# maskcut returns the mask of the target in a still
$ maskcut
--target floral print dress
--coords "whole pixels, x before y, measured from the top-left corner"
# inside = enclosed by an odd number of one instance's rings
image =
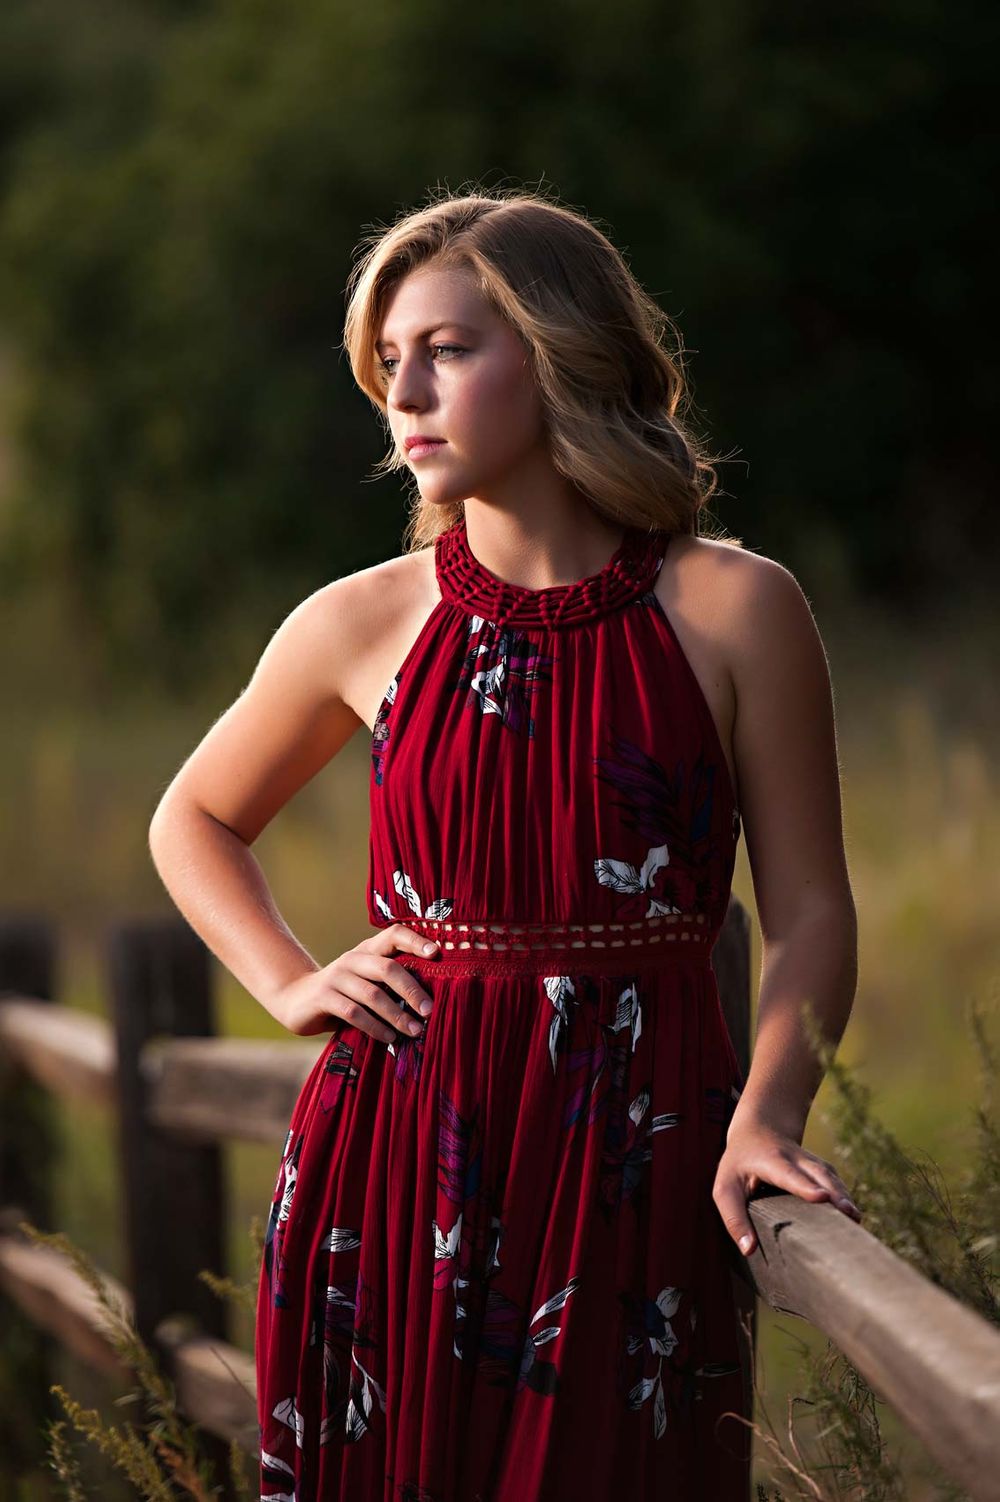
[[[632,527],[601,572],[569,584],[534,591],[499,580],[472,553],[463,516],[435,539],[439,599],[384,694],[371,743],[368,914],[375,927],[401,922],[442,942],[436,958],[396,953],[435,999],[424,1034],[383,1043],[337,1018],[292,1113],[266,1230],[256,1324],[261,1496],[271,1502],[581,1502],[746,1502],[749,1450],[740,1333],[732,1282],[733,1245],[710,1194],[741,1080],[709,957],[726,914],[741,820],[714,718],[653,587],[671,534]]]

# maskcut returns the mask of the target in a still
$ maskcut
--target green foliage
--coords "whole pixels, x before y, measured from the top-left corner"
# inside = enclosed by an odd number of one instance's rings
[[[834,1130],[839,1157],[853,1177],[844,1180],[864,1212],[866,1229],[932,1281],[994,1325],[1000,1325],[1000,1242],[996,1212],[1000,1190],[995,1052],[982,1011],[973,1000],[967,1010],[967,1026],[980,1061],[982,1098],[972,1115],[972,1143],[967,1165],[952,1189],[929,1155],[912,1156],[872,1113],[870,1092],[822,1041],[807,1011],[807,1027],[836,1093],[826,1119]],[[765,1422],[754,1426],[783,1491],[757,1485],[757,1502],[785,1502],[789,1498],[841,1502],[907,1502],[911,1479],[884,1443],[879,1416],[881,1401],[849,1360],[830,1342],[819,1358],[803,1350],[804,1391],[790,1400],[785,1443],[781,1440],[759,1389],[756,1405]],[[939,1502],[955,1502],[966,1495],[928,1459],[927,1467]],[[808,1411],[809,1435],[796,1428],[794,1407]]]
[[[106,1425],[96,1409],[84,1409],[58,1383],[52,1387],[77,1431],[92,1443],[133,1485],[137,1494],[151,1502],[173,1502],[179,1495],[206,1502],[218,1493],[210,1463],[201,1452],[198,1427],[179,1413],[175,1385],[161,1372],[158,1358],[139,1336],[129,1312],[110,1294],[100,1273],[86,1254],[63,1233],[45,1233],[24,1220],[19,1226],[31,1239],[63,1253],[94,1294],[101,1312],[101,1327],[125,1368],[133,1373],[139,1385],[116,1403],[140,1403],[144,1416],[140,1424]],[[81,1502],[85,1495],[85,1478],[65,1436],[65,1420],[50,1423],[47,1430],[50,1466],[62,1483],[68,1502]],[[239,1502],[251,1502],[256,1495],[256,1463],[251,1481],[246,1456],[234,1440],[230,1447],[228,1463],[230,1489]],[[242,1286],[205,1271],[200,1275],[220,1296],[231,1297],[244,1306],[253,1301],[257,1278]],[[264,1238],[256,1216],[250,1226],[258,1273]]]
[[[1000,1264],[997,1211],[1000,1181],[995,1094],[996,1062],[980,1010],[974,1002],[968,1008],[967,1025],[979,1054],[983,1098],[974,1115],[974,1148],[969,1167],[954,1192],[950,1190],[941,1171],[928,1154],[910,1155],[871,1112],[870,1092],[843,1065],[832,1059],[827,1069],[837,1091],[830,1114],[843,1161],[853,1173],[854,1191],[865,1208],[865,1227],[927,1277],[994,1324],[1000,1324]]]
[[[0,531],[0,585],[58,589],[111,668],[176,684],[197,678],[207,634],[235,628],[252,601],[257,641],[303,591],[384,554],[400,533],[401,505],[392,483],[365,498],[359,488],[382,450],[378,424],[339,357],[343,289],[358,236],[422,200],[429,187],[536,185],[595,215],[682,327],[713,448],[736,455],[738,493],[755,512],[730,524],[818,584],[852,574],[896,597],[985,578],[995,460],[987,439],[993,388],[974,344],[980,302],[990,284],[989,239],[979,230],[994,178],[996,137],[966,124],[994,57],[998,15],[970,0],[886,1],[839,11],[834,45],[823,12],[712,2],[682,11],[639,0],[608,7],[513,2],[499,10],[388,0],[362,7],[307,0],[293,7],[116,0],[7,0],[0,32],[0,310],[15,364],[0,401],[21,466]]]

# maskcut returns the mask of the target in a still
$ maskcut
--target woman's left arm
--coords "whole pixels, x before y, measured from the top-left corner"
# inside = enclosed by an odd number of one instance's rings
[[[849,1018],[857,983],[857,919],[844,848],[840,778],[832,691],[826,653],[808,602],[793,575],[775,561],[748,553],[729,572],[729,651],[736,707],[732,739],[743,825],[763,944],[757,1027],[748,1077],[732,1117],[712,1194],[728,1230],[745,1254],[753,1252],[757,1240],[747,1210],[747,1198],[763,1182],[815,1201],[829,1199],[856,1220],[861,1216],[832,1165],[801,1146],[806,1120],[824,1071],[811,1045],[803,1012],[808,1002],[823,1039],[836,1047]]]

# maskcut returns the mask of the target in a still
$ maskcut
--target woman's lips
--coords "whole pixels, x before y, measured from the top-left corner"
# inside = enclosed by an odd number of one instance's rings
[[[416,444],[409,448],[407,456],[410,460],[414,460],[426,457],[436,452],[445,446],[445,440],[439,440],[426,443],[422,443]]]

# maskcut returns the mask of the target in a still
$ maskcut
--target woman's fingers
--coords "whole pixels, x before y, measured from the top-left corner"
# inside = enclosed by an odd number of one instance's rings
[[[860,1221],[861,1213],[848,1194],[845,1186],[831,1166],[799,1149],[797,1157],[777,1151],[754,1156],[752,1162],[730,1160],[725,1154],[720,1161],[713,1190],[713,1198],[726,1227],[745,1256],[756,1250],[757,1239],[748,1211],[748,1181],[753,1178],[813,1202],[828,1200],[853,1219]]]
[[[805,1169],[815,1180],[828,1190],[831,1200],[837,1207],[858,1221],[861,1217],[861,1211],[851,1197],[845,1184],[832,1166],[820,1160],[806,1160]]]
[[[369,952],[349,951],[331,966],[329,979],[333,994],[329,1006],[330,1011],[348,1024],[382,1042],[389,1043],[397,1039],[399,1032],[407,1032],[416,1037],[424,1031],[424,1021],[418,1021],[408,1012],[404,1003],[390,995],[378,981],[381,961]]]
[[[439,946],[439,942],[415,931],[399,921],[379,930],[359,943],[355,948],[369,951],[380,954],[392,954],[397,949],[430,956]]]
[[[427,1017],[432,1009],[432,998],[414,975],[391,957],[396,952],[418,952],[428,957],[440,948],[436,941],[430,941],[401,924],[394,924],[356,945],[335,961],[335,981],[338,1000],[334,1009],[347,1023],[383,1042],[393,1042],[401,1031],[415,1037],[424,1034]],[[421,1016],[415,1017],[407,1009],[407,1005]]]
[[[747,1195],[744,1179],[735,1169],[726,1170],[723,1166],[724,1160],[720,1164],[713,1189],[713,1198],[726,1227],[744,1255],[748,1255],[756,1248],[756,1237],[747,1210]]]

